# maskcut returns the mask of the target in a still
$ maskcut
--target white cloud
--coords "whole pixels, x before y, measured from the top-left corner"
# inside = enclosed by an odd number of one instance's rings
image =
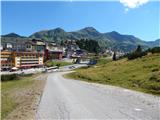
[[[127,12],[129,8],[133,8],[131,9],[136,8],[150,1],[148,0],[120,0],[120,4],[121,3],[127,8]]]

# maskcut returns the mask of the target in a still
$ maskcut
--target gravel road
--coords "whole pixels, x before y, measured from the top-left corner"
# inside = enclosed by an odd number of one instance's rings
[[[49,75],[47,81],[41,100],[37,113],[36,117],[38,120],[59,119],[105,119],[112,120],[110,119],[118,120],[116,119],[127,120],[160,120],[160,98],[150,95],[121,88],[117,87],[92,83],[82,82],[84,81],[72,80],[63,78],[62,75],[67,72],[56,72],[58,73],[53,73]]]

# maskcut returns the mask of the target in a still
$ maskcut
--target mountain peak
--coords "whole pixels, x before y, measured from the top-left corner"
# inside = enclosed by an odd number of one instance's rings
[[[89,30],[97,30],[93,27],[86,27],[82,29]]]
[[[83,31],[94,32],[99,32],[93,27],[86,27],[82,29],[79,31]]]
[[[81,34],[86,35],[89,37],[90,35],[90,38],[97,37],[101,35],[102,34],[98,32],[95,28],[91,27],[86,27],[78,31],[77,32]]]
[[[59,32],[57,31],[63,31],[64,33],[64,30],[62,28],[58,27],[52,30]]]
[[[10,34],[2,35],[2,37],[23,37],[15,33],[8,33]]]
[[[112,31],[112,32],[109,33],[112,34],[119,35],[121,34],[116,31]]]
[[[84,28],[78,31],[80,31],[81,32],[85,32],[90,33],[101,34],[93,27],[86,27]]]

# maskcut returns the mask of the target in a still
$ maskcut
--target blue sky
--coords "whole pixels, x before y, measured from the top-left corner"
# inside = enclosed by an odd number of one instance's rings
[[[55,2],[51,1],[45,2],[44,1],[40,2],[35,2],[31,1],[25,2],[9,2],[3,1],[1,4],[1,12],[2,19],[1,23],[2,27],[2,34],[7,34],[13,32],[21,35],[28,36],[35,32],[42,30],[53,29],[59,27],[63,28],[66,31],[73,31],[81,29],[85,27],[91,26],[95,28],[100,32],[104,33],[105,32],[116,31],[122,34],[130,34],[140,38],[140,39],[148,41],[154,40],[160,37],[159,25],[160,17],[160,2],[149,2],[136,8],[125,11],[126,8],[119,1],[115,2],[75,2]]]

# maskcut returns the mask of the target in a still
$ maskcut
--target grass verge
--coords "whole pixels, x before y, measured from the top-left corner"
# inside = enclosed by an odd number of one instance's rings
[[[149,55],[133,60],[128,61],[127,59],[117,60],[119,61],[107,62],[101,62],[101,64],[96,64],[98,65],[97,67],[93,67],[81,69],[76,70],[76,72],[66,75],[66,77],[83,80],[85,81],[92,82],[100,83],[104,84],[108,84],[122,87],[135,90],[140,91],[147,93],[150,93],[156,95],[160,95],[160,54],[155,54],[153,55]]]
[[[42,91],[41,90],[43,89],[44,81],[33,80],[36,77],[40,75],[31,75],[29,76],[22,76],[10,81],[5,81],[1,82],[1,119],[32,119],[34,116],[35,111],[38,98],[39,98]],[[36,85],[36,89],[35,87]]]

